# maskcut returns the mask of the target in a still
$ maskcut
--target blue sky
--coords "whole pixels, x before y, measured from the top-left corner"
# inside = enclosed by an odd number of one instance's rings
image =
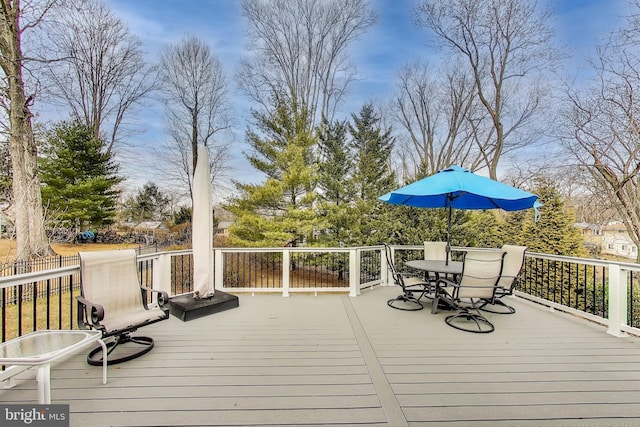
[[[240,0],[106,0],[114,13],[125,21],[132,32],[141,38],[150,61],[156,61],[158,49],[166,43],[179,41],[184,35],[195,35],[207,42],[223,64],[231,85],[231,99],[236,119],[233,138],[236,147],[232,175],[242,181],[256,181],[260,176],[251,170],[241,154],[244,144],[245,118],[248,110],[248,101],[241,96],[232,80],[235,67],[245,47],[244,19],[241,15]],[[358,70],[359,80],[351,86],[349,99],[343,113],[357,112],[365,102],[384,103],[393,95],[396,74],[403,65],[418,58],[427,59],[438,54],[428,44],[428,32],[415,27],[411,21],[411,10],[417,4],[417,0],[370,0],[371,7],[378,12],[378,22],[362,39],[352,46],[352,59]],[[596,41],[614,27],[625,11],[626,0],[552,0],[551,5],[555,12],[558,43],[567,46],[572,57],[567,61],[566,73],[571,75],[579,72]],[[131,176],[130,185],[139,187],[148,180],[156,180],[146,172],[148,168],[140,168],[140,159],[145,157],[145,146],[156,143],[164,137],[162,125],[162,110],[152,102],[149,107],[140,112],[141,133],[136,136],[133,145],[141,148],[125,161],[124,172]]]

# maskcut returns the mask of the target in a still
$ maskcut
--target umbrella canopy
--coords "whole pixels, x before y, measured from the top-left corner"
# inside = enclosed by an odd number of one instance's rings
[[[526,209],[539,205],[536,195],[479,175],[456,165],[453,165],[432,175],[405,186],[379,197],[379,200],[393,204],[427,208],[448,208],[447,249],[447,256],[450,249],[451,208],[480,210],[489,209],[502,209],[506,211],[514,211]]]
[[[533,207],[537,199],[536,195],[479,175],[461,167],[453,165],[432,175],[379,197],[380,200],[393,204],[430,208],[448,208],[481,210],[486,209],[502,209],[506,211],[516,211]]]
[[[198,298],[209,297],[214,294],[213,277],[213,229],[212,190],[210,178],[209,156],[207,147],[201,145],[198,149],[197,165],[194,172],[193,183],[192,235],[192,244],[194,268],[194,296]]]

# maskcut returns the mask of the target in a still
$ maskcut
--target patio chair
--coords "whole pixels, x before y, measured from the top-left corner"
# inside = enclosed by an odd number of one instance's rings
[[[487,300],[490,300],[495,292],[502,268],[504,252],[500,251],[485,251],[471,250],[464,253],[462,274],[459,282],[443,279],[438,280],[438,286],[441,293],[447,296],[459,311],[455,314],[446,317],[445,322],[450,326],[465,331],[479,333],[488,333],[494,331],[494,325],[482,315],[478,305]]]
[[[502,298],[513,294],[520,277],[520,273],[524,264],[525,254],[527,246],[503,245],[502,249],[505,253],[502,272],[494,295],[491,299],[485,300],[480,309],[484,311],[499,314],[512,314],[516,312],[515,308],[505,303]]]
[[[447,254],[446,250],[447,242],[437,241],[424,241],[424,255],[426,260],[431,260],[446,261]]]
[[[413,275],[407,272],[401,272],[396,269],[393,259],[393,253],[390,246],[384,243],[385,251],[385,255],[388,268],[393,277],[394,283],[402,288],[402,294],[395,298],[390,299],[386,302],[388,306],[396,309],[408,311],[416,311],[424,308],[423,304],[420,302],[420,298],[428,292],[430,288],[429,282],[422,278]],[[415,294],[419,294],[416,298]]]
[[[102,338],[112,338],[107,343],[108,364],[116,364],[133,359],[149,352],[154,346],[153,338],[142,336],[131,336],[138,328],[167,319],[170,312],[163,306],[169,300],[166,292],[155,291],[141,286],[138,275],[138,265],[135,250],[112,250],[108,251],[79,252],[81,296],[76,297],[78,304],[78,325],[81,330],[91,328],[102,331]],[[91,351],[87,357],[87,362],[91,365],[102,365],[101,348],[99,347]],[[152,306],[148,304],[148,295],[151,291],[157,294],[157,304]]]
[[[447,242],[439,241],[424,241],[424,256],[425,260],[447,261]],[[431,282],[435,282],[439,277],[438,275],[432,272],[427,272],[427,276]]]

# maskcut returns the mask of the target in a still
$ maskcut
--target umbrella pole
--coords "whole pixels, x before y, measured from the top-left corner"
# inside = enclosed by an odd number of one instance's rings
[[[452,206],[450,205],[448,209],[448,214],[447,235],[446,254],[446,258],[445,262],[447,266],[448,265],[450,254],[451,249],[450,246],[451,230],[452,214]]]

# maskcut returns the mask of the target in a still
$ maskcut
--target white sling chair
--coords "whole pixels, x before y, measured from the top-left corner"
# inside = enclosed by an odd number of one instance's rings
[[[464,253],[463,264],[463,270],[459,282],[443,279],[438,280],[438,285],[448,296],[460,312],[446,317],[445,321],[448,325],[460,330],[479,333],[486,333],[494,331],[494,325],[479,312],[479,304],[492,298],[496,290],[502,267],[504,252],[500,251],[487,251],[471,250]]]
[[[520,273],[524,264],[526,250],[527,246],[503,245],[502,249],[505,253],[502,272],[498,284],[496,292],[491,299],[487,300],[481,305],[480,309],[488,312],[500,314],[512,314],[516,312],[515,308],[505,303],[502,297],[513,295],[516,286],[520,278]]]
[[[130,335],[139,328],[168,318],[170,312],[162,306],[168,301],[168,293],[156,291],[140,286],[137,258],[135,250],[111,250],[109,251],[80,252],[81,296],[76,297],[78,304],[78,325],[80,329],[91,328],[102,331],[103,338],[114,337],[107,343],[108,353],[108,364],[115,364],[127,361],[149,352],[154,346],[153,338],[138,336],[134,337]],[[96,348],[89,353],[87,360],[90,365],[102,365],[101,348]],[[156,293],[156,305],[150,306],[147,299],[150,292]],[[122,347],[112,356],[117,347],[122,344],[128,344]]]

